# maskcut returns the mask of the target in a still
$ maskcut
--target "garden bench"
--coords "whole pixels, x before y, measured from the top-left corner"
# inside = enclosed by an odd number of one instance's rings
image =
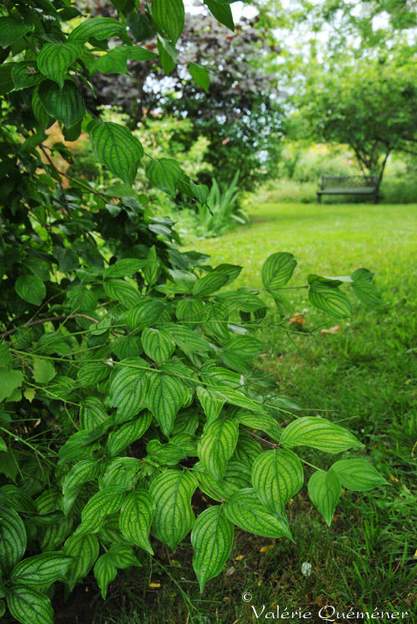
[[[319,189],[317,193],[318,200],[320,204],[323,195],[349,195],[367,197],[372,197],[374,203],[378,203],[379,197],[378,180],[376,176],[322,176],[320,180]]]

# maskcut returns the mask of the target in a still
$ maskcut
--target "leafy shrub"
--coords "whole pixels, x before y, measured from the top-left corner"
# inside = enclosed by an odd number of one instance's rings
[[[260,295],[249,289],[219,291],[237,278],[241,268],[233,265],[208,266],[205,255],[179,252],[170,219],[153,218],[132,189],[144,152],[141,142],[122,124],[93,117],[86,110],[83,92],[95,71],[124,72],[128,58],[147,60],[152,53],[131,41],[125,20],[143,20],[159,33],[159,62],[168,71],[174,61],[173,47],[182,30],[183,2],[154,0],[146,15],[134,14],[134,3],[113,2],[120,11],[120,19],[100,18],[81,20],[75,28],[63,23],[79,15],[71,5],[57,2],[9,3],[0,9],[1,82],[0,169],[2,298],[0,302],[0,474],[0,609],[22,624],[48,624],[53,621],[53,584],[63,582],[70,591],[92,571],[104,599],[118,570],[141,564],[141,551],[152,553],[159,541],[173,549],[191,532],[195,570],[201,586],[221,572],[232,547],[234,527],[268,537],[291,537],[284,506],[303,488],[305,464],[294,449],[305,446],[333,454],[363,447],[351,432],[323,418],[298,418],[289,423],[289,405],[258,387],[252,365],[262,347],[253,332],[269,311]],[[338,461],[328,470],[314,469],[308,488],[311,500],[329,524],[342,487],[360,492],[385,482],[362,456]],[[311,275],[307,286],[311,304],[333,316],[349,316],[351,308],[346,286],[367,305],[379,303],[370,272],[362,268],[347,278],[327,278]],[[62,143],[49,149],[44,131],[58,121],[66,139],[75,140],[83,130],[88,132],[97,160],[120,181],[106,188],[58,169],[53,154],[69,160],[74,157]],[[200,198],[202,191],[172,158],[147,159],[146,174],[151,184],[169,194],[179,192]],[[284,292],[297,264],[292,254],[278,253],[267,259],[262,270],[264,289],[275,301],[281,315],[285,309]],[[230,25],[230,5],[223,5],[218,17]],[[121,39],[123,44],[108,48],[108,39]]]

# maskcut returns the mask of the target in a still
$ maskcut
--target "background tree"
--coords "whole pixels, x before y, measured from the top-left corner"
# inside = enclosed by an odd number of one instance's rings
[[[365,59],[360,62],[333,66],[330,72],[315,71],[306,83],[299,114],[307,123],[307,128],[312,140],[349,145],[353,151],[360,167],[365,174],[377,176],[380,185],[388,158],[393,151],[415,152],[414,146],[417,140],[417,75],[414,64],[406,59],[400,61],[400,55],[386,59]]]

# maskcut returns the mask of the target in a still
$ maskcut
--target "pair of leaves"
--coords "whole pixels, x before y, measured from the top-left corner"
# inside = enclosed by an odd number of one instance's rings
[[[371,463],[365,459],[361,458],[352,458],[350,459],[340,460],[333,465],[330,470],[326,471],[321,470],[314,473],[310,478],[308,485],[308,494],[313,504],[321,514],[328,526],[330,526],[335,510],[340,498],[342,487],[355,492],[365,492],[379,486],[388,484],[385,480],[377,471]]]

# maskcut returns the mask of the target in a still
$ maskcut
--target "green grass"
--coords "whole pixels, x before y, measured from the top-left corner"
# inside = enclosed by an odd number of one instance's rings
[[[357,610],[409,611],[409,617],[401,621],[417,622],[416,552],[417,548],[415,466],[417,422],[417,205],[266,205],[253,205],[250,225],[235,230],[218,239],[195,242],[192,247],[211,254],[213,263],[230,262],[245,266],[237,284],[260,287],[260,267],[270,252],[293,251],[300,263],[294,280],[301,284],[310,271],[326,275],[346,274],[363,265],[375,272],[385,303],[377,313],[356,308],[351,323],[343,322],[338,333],[322,335],[320,331],[288,333],[270,326],[264,334],[266,355],[264,366],[276,381],[278,393],[291,397],[308,413],[321,413],[350,427],[366,445],[373,462],[391,484],[365,495],[344,494],[332,528],[328,529],[306,499],[300,496],[290,509],[295,544],[239,535],[227,573],[208,584],[207,592],[201,597],[191,569],[190,553],[185,544],[172,556],[163,547],[159,554],[164,568],[147,563],[137,575],[126,574],[113,588],[105,607],[97,606],[95,622],[126,624],[165,622],[179,624],[187,622],[232,624],[257,621],[249,604],[241,600],[242,592],[251,592],[254,606],[302,608],[316,612],[321,605],[332,604],[340,611]],[[312,312],[296,290],[292,307],[305,315],[305,327],[312,329],[322,323],[335,324]],[[312,564],[311,576],[303,576],[301,568],[304,561]],[[149,580],[161,582],[161,588],[150,589]],[[291,622],[306,621],[293,618]]]

